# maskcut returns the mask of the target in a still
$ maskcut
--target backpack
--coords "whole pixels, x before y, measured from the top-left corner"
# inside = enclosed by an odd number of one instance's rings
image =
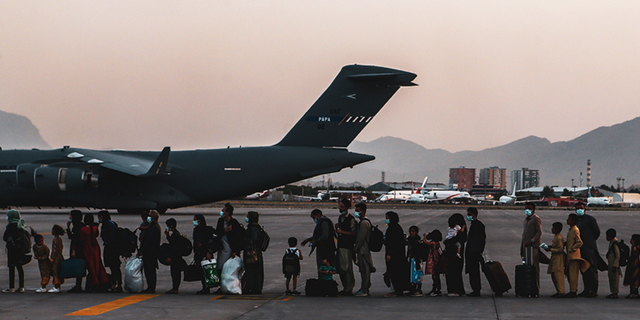
[[[32,248],[30,236],[29,232],[26,231],[22,229],[18,228],[17,232],[18,236],[18,237],[14,239],[12,238],[11,240],[13,248],[14,249],[19,253],[25,255],[31,253],[31,248]]]
[[[263,227],[262,228],[259,235],[262,245],[261,249],[264,253],[266,251],[268,247],[270,242],[270,238],[266,231],[265,231]]]
[[[300,273],[300,259],[295,250],[287,249],[282,259],[282,270],[283,274],[288,275],[296,275]]]
[[[627,266],[630,255],[630,249],[628,245],[624,243],[624,240],[620,240],[617,244],[620,252],[620,255],[619,266],[624,267],[622,266]]]
[[[185,235],[179,237],[178,248],[179,253],[183,256],[188,256],[192,253],[193,249],[193,246],[191,242]]]
[[[370,238],[368,243],[370,251],[375,252],[380,252],[382,249],[384,242],[384,233],[376,226],[372,225],[371,230]],[[371,223],[369,219],[365,219],[368,221]]]
[[[116,234],[116,240],[115,242],[119,251],[119,255],[126,258],[130,258],[137,249],[138,239],[137,235],[134,232],[127,228],[118,227]]]

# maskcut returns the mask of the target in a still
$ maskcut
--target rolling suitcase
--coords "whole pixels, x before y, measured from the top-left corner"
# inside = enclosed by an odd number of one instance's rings
[[[517,265],[515,268],[515,273],[516,277],[515,284],[515,290],[516,296],[527,297],[538,297],[537,278],[537,272],[535,266],[532,265],[533,261],[533,247],[525,247],[525,263],[522,265]]]
[[[494,261],[489,261],[484,264],[483,268],[483,272],[488,281],[495,296],[502,296],[503,293],[506,292],[512,288],[510,281],[502,266],[500,262]]]

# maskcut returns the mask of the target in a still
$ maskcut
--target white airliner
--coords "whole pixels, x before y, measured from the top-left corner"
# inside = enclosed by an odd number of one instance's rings
[[[517,197],[516,196],[516,189],[514,184],[514,188],[513,191],[511,195],[504,195],[499,198],[499,200],[500,204],[509,205],[511,205],[515,203]]]
[[[590,191],[591,187],[589,187],[588,191],[587,206],[607,206],[611,204],[609,198],[607,197],[592,197]]]
[[[422,200],[423,194],[429,177],[425,177],[424,181],[420,187],[414,191],[415,190],[397,190],[391,191],[381,196],[376,199],[377,202],[399,202],[416,203],[420,203],[425,202]]]
[[[436,190],[426,191],[426,185],[429,177],[426,177],[421,187],[417,191],[412,194],[409,194],[409,198],[406,202],[417,203],[434,203],[452,201],[467,201],[472,198],[469,193],[464,191],[446,190]]]

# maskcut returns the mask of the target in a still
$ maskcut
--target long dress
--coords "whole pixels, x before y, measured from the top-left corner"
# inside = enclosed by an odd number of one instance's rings
[[[244,294],[262,294],[264,278],[264,264],[262,252],[262,245],[260,237],[261,229],[260,224],[250,224],[247,228],[244,240],[244,259],[245,276],[246,282],[243,291]],[[253,263],[247,263],[248,260],[246,256],[249,252],[255,252],[257,257],[257,261]]]
[[[89,272],[87,276],[87,287],[97,287],[102,285],[109,284],[109,278],[102,262],[100,247],[97,240],[98,232],[98,226],[94,225],[95,226],[85,226],[80,229],[80,241],[82,244],[85,261],[87,262],[87,268]]]
[[[639,262],[640,254],[640,245],[635,245],[631,248],[631,252],[625,272],[623,283],[624,286],[629,286],[633,289],[637,289],[640,285],[640,260]]]

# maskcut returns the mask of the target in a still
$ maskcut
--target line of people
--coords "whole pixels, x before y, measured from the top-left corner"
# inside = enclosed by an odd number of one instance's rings
[[[61,237],[66,233],[70,241],[69,258],[82,260],[87,275],[75,277],[75,284],[67,293],[94,292],[123,292],[123,278],[121,268],[124,244],[118,225],[112,220],[108,211],[99,211],[97,224],[93,214],[74,210],[70,212],[66,230],[58,224],[54,225],[51,232],[53,236],[52,250],[45,244],[43,236],[27,226],[25,221],[17,210],[8,210],[7,215],[8,222],[3,237],[6,244],[9,272],[9,288],[2,290],[6,293],[24,292],[24,266],[34,258],[38,261],[41,277],[40,287],[36,292],[59,293],[66,278],[61,277],[64,245]],[[248,294],[261,294],[264,280],[264,268],[262,254],[262,228],[259,223],[259,213],[250,211],[245,218],[246,228],[233,217],[233,206],[227,202],[222,209],[215,229],[207,225],[204,215],[198,214],[193,217],[193,243],[194,261],[211,259],[217,251],[217,262],[218,274],[222,274],[222,269],[226,261],[239,256],[244,252],[244,292]],[[152,210],[141,215],[142,222],[133,233],[138,232],[138,243],[134,243],[134,250],[138,258],[142,259],[143,271],[148,286],[142,293],[154,293],[156,288],[158,263],[162,231],[158,221],[160,217],[158,211]],[[171,218],[166,221],[165,235],[169,245],[167,261],[172,279],[172,289],[165,293],[171,294],[178,293],[183,271],[188,267],[179,248],[184,244],[175,219]],[[209,286],[202,279],[202,289],[197,294],[206,294],[210,292]],[[53,289],[46,288],[53,277]],[[102,250],[97,238],[103,239]],[[16,271],[18,276],[18,286],[15,285]],[[82,286],[83,278],[86,278],[84,290]],[[31,245],[31,236],[35,243]],[[105,269],[110,268],[110,275]]]
[[[536,207],[534,203],[526,203],[525,208],[525,218],[520,252],[524,261],[526,249],[532,250],[533,256],[531,263],[536,268],[536,293],[540,290],[540,275],[541,252],[539,248],[551,253],[547,273],[551,275],[556,291],[552,298],[573,298],[580,297],[593,298],[598,296],[598,270],[607,271],[611,293],[605,297],[611,299],[617,299],[619,294],[619,282],[623,274],[621,270],[621,260],[627,264],[623,279],[623,285],[630,287],[630,294],[625,298],[639,298],[638,289],[640,283],[640,234],[633,234],[630,240],[631,247],[628,252],[623,252],[620,248],[624,246],[621,241],[616,238],[617,234],[616,230],[611,228],[606,231],[606,239],[609,243],[605,261],[601,257],[596,244],[601,232],[596,219],[585,212],[585,206],[582,202],[575,205],[575,212],[568,216],[566,223],[569,227],[566,240],[562,237],[561,232],[564,225],[560,222],[553,222],[551,231],[554,235],[551,246],[541,243],[542,225],[540,217],[535,213]],[[584,291],[578,294],[578,280],[582,273]],[[565,276],[569,284],[569,293],[565,292]]]
[[[432,275],[433,286],[428,296],[442,296],[440,274],[445,275],[449,297],[465,295],[462,274],[466,252],[467,270],[473,291],[469,296],[480,296],[481,285],[480,276],[481,265],[484,261],[482,256],[486,242],[485,225],[477,219],[478,211],[474,208],[468,208],[466,220],[471,222],[470,230],[467,229],[464,215],[457,213],[452,215],[448,221],[449,229],[444,240],[441,232],[436,229],[421,238],[418,226],[411,226],[408,237],[404,232],[397,213],[390,211],[385,214],[386,231],[384,235],[385,259],[386,271],[383,278],[391,291],[384,296],[422,296],[422,274]],[[304,247],[308,242],[316,252],[316,262],[318,270],[324,269],[327,262],[335,267],[344,289],[337,293],[342,296],[354,295],[360,297],[370,296],[371,274],[376,272],[371,253],[373,225],[366,215],[367,206],[363,203],[356,204],[354,216],[350,214],[351,202],[347,199],[342,199],[338,206],[340,215],[335,225],[318,209],[314,209],[310,215],[316,225],[312,235],[301,243]],[[361,286],[354,294],[355,280],[353,269],[353,263],[358,266],[361,277]],[[318,278],[329,278],[325,271]],[[445,246],[443,251],[441,243]]]

